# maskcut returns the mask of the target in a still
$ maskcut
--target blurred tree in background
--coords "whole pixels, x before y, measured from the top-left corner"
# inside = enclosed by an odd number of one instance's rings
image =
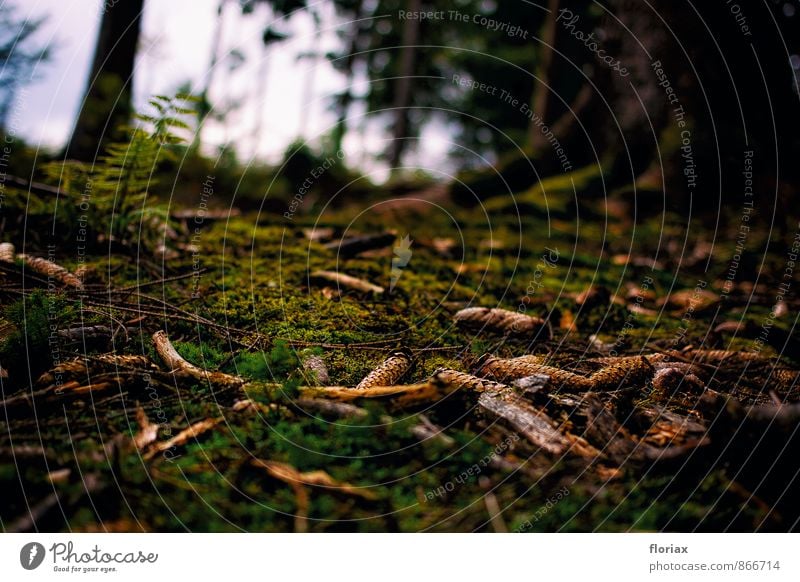
[[[66,157],[83,161],[95,160],[103,144],[120,137],[120,129],[128,125],[133,112],[132,101],[135,60],[140,36],[142,12],[144,7],[144,0],[126,0],[118,2],[104,2],[102,18],[86,92],[66,153]]]
[[[444,8],[426,0],[220,0],[217,33],[208,41],[212,55],[197,114],[202,121],[214,110],[223,116],[237,101],[213,73],[231,51],[220,43],[223,7],[230,2],[245,15],[258,14],[265,16],[261,64],[248,95],[265,108],[269,51],[282,49],[297,32],[293,19],[305,19],[319,42],[326,30],[334,30],[339,43],[332,51],[315,42],[296,57],[312,64],[304,74],[290,82],[303,84],[303,103],[312,103],[318,60],[324,57],[342,75],[343,88],[328,97],[337,122],[331,132],[319,140],[327,150],[338,151],[349,131],[379,127],[388,139],[385,150],[369,152],[395,168],[416,148],[425,129],[434,123],[451,137],[453,160],[464,170],[496,165],[485,172],[499,175],[493,182],[468,181],[468,189],[481,182],[488,194],[526,188],[543,177],[593,164],[602,167],[607,188],[669,191],[671,203],[714,209],[739,188],[742,151],[757,148],[761,157],[755,169],[768,175],[776,166],[794,176],[799,134],[793,124],[797,106],[796,73],[790,62],[800,63],[796,36],[791,31],[795,12],[776,0],[736,8],[656,0],[650,4],[629,0],[548,0],[542,3],[457,0]],[[68,153],[74,158],[92,158],[101,137],[125,120],[130,108],[130,85],[143,0],[115,3],[104,14],[87,94]],[[792,187],[773,171],[760,190],[790,193]],[[401,17],[401,13],[439,11],[440,18]],[[263,123],[258,117],[250,134],[257,150]],[[299,120],[301,144],[306,123],[305,117]],[[675,112],[677,104],[683,108],[680,127]],[[355,107],[367,117],[354,122]]]
[[[42,24],[44,20],[23,20],[18,16],[14,7],[8,3],[0,4],[0,131],[5,129],[9,112],[20,87],[34,80],[34,74],[37,64],[47,60],[50,55],[49,49],[37,46],[33,37]]]

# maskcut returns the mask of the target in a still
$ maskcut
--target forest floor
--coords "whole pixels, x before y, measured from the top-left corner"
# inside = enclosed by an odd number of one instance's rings
[[[576,203],[571,189],[552,183],[545,198],[538,189],[514,198],[493,198],[474,208],[419,202],[382,202],[312,215],[246,214],[219,220],[190,207],[162,249],[95,249],[79,257],[76,243],[60,244],[49,257],[83,278],[83,290],[51,281],[13,261],[2,266],[3,403],[0,418],[0,525],[7,531],[652,531],[789,530],[797,527],[797,508],[786,499],[797,490],[796,435],[760,422],[757,410],[798,399],[796,349],[791,333],[795,304],[774,307],[788,249],[765,249],[770,235],[750,232],[744,250],[736,248],[739,223],[725,229],[693,224],[677,213],[627,220],[631,210],[598,200]],[[423,383],[441,368],[474,374],[487,353],[502,359],[537,353],[544,365],[588,378],[626,355],[668,354],[676,364],[655,381],[654,371],[624,370],[616,386],[582,386],[540,378],[534,389],[512,388],[521,401],[494,406],[477,388],[452,386],[438,394],[403,401],[402,393],[329,398],[304,387],[315,384],[354,387],[391,352],[406,348],[414,364],[399,384]],[[496,307],[547,320],[535,334],[455,325],[454,314],[467,307]],[[162,329],[183,358],[200,368],[246,379],[245,385],[171,372],[151,339]],[[371,291],[323,280],[317,270],[341,272],[384,289]],[[25,253],[48,257],[48,249],[27,244]],[[109,353],[147,359],[103,359]]]

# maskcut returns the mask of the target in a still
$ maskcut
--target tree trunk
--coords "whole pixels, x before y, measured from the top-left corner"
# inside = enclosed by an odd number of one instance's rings
[[[420,23],[419,19],[410,18],[405,20],[402,42],[400,69],[396,85],[394,108],[395,120],[389,158],[389,162],[392,169],[399,166],[407,144],[406,137],[409,119],[408,112],[413,81],[412,76],[414,72]],[[421,0],[408,0],[408,7],[410,12],[419,12],[421,8]]]
[[[556,20],[561,0],[549,0],[548,5],[549,12],[546,16],[540,35],[541,39],[540,55],[532,99],[532,109],[544,123],[548,123],[548,112],[549,96],[552,89],[550,80],[557,29]],[[531,120],[528,131],[528,144],[533,150],[544,145],[544,138],[537,125]]]
[[[135,59],[139,40],[144,0],[126,0],[106,7],[102,19],[89,80],[83,103],[66,152],[66,157],[79,160],[90,161],[96,157],[103,142],[113,137],[119,127],[128,123],[132,112],[132,93]]]
[[[360,0],[355,4],[353,18],[353,28],[351,32],[350,41],[345,60],[345,88],[342,94],[338,96],[336,104],[337,116],[337,123],[333,130],[333,137],[332,141],[334,153],[342,149],[343,140],[347,130],[347,118],[350,107],[354,99],[352,89],[355,73],[356,53],[358,50],[358,46],[361,24],[360,20],[363,18],[363,1]]]

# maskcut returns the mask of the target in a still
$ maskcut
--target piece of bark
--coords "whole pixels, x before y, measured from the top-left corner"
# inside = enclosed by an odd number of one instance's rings
[[[355,388],[361,390],[377,386],[390,386],[394,385],[408,372],[412,365],[412,356],[409,350],[404,348],[393,352],[363,379],[359,383]]]
[[[455,323],[462,327],[478,331],[484,331],[518,337],[532,338],[538,334],[538,339],[543,340],[550,339],[550,332],[545,320],[520,313],[498,308],[473,307],[459,310],[454,316]]]
[[[393,244],[396,238],[396,234],[387,232],[378,234],[356,236],[327,243],[324,246],[328,249],[336,252],[338,256],[345,258],[352,257],[366,251],[388,247]]]
[[[99,325],[94,326],[76,327],[62,330],[58,330],[58,335],[70,341],[109,339],[113,338],[116,330],[109,326]],[[127,333],[132,330],[125,328],[116,328],[120,331]]]
[[[421,414],[417,416],[420,422],[410,428],[411,434],[421,441],[435,440],[448,447],[455,446],[455,440],[445,434],[442,428],[434,424],[427,416]]]
[[[244,379],[217,371],[206,371],[188,362],[177,352],[164,331],[161,330],[154,333],[153,340],[156,351],[167,366],[169,366],[171,373],[203,381],[207,381],[212,384],[222,386],[228,388],[240,388],[244,383]]]
[[[529,395],[534,395],[547,388],[550,383],[550,376],[543,374],[535,374],[530,376],[526,376],[515,380],[511,383],[512,386],[519,389],[523,393]]]
[[[484,413],[495,419],[500,419],[525,438],[533,445],[554,455],[563,455],[568,449],[570,444],[567,438],[556,429],[552,420],[545,414],[522,399],[511,390],[495,390],[482,393],[478,400],[478,405]]]
[[[602,455],[616,464],[621,466],[630,461],[641,461],[647,456],[650,445],[636,442],[627,430],[621,426],[610,410],[595,396],[590,395],[585,399],[587,418],[587,424],[584,435],[587,440],[599,449]]]
[[[698,394],[703,392],[705,388],[705,384],[699,377],[680,368],[671,366],[658,369],[653,377],[652,382],[654,388],[664,394],[669,395],[675,394],[680,390],[687,391]]]
[[[293,404],[302,410],[308,412],[336,418],[363,418],[369,415],[367,410],[351,404],[320,398],[300,398],[293,401]]]
[[[711,350],[689,349],[678,353],[685,359],[694,362],[714,364],[719,365],[724,363],[725,365],[735,364],[745,365],[743,363],[761,361],[768,362],[769,360],[757,353],[753,352],[722,350]]]
[[[342,288],[369,294],[383,294],[385,289],[382,287],[361,279],[336,271],[331,271],[319,270],[311,273],[309,277],[313,280],[319,280],[336,284],[338,288]]]

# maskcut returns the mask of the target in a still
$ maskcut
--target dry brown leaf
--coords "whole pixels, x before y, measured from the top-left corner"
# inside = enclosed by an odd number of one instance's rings
[[[559,323],[559,329],[569,332],[577,332],[578,328],[575,320],[574,315],[571,311],[567,310],[562,310],[561,317]]]
[[[719,295],[707,289],[686,289],[671,293],[667,298],[659,302],[659,305],[665,305],[668,309],[677,310],[691,310],[696,313],[704,311],[714,307],[719,304],[720,300]]]
[[[608,305],[611,299],[611,293],[606,287],[599,285],[592,285],[576,296],[575,301],[577,305],[589,308]]]

